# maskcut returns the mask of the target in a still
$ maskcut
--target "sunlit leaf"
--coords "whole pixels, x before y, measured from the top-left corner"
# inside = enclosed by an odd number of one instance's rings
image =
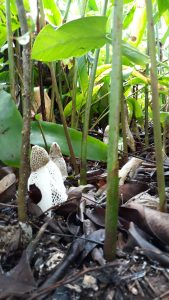
[[[137,7],[135,12],[133,20],[131,24],[131,44],[136,47],[137,47],[140,42],[142,41],[143,35],[145,31],[146,27],[146,7]]]
[[[123,29],[127,29],[128,25],[129,26],[133,19],[136,7],[135,6],[134,4],[133,6],[130,10],[125,17],[123,21]]]
[[[45,15],[46,18],[49,23],[55,25],[55,26],[59,26],[61,24],[62,20],[61,12],[60,11],[56,4],[57,3],[53,0],[43,0],[43,4]]]
[[[169,0],[158,0],[157,3],[158,1],[158,6],[159,14],[162,15],[165,11],[169,9]]]
[[[107,18],[99,16],[90,17],[82,18],[68,22],[57,29],[55,29],[50,25],[46,25],[41,31],[37,37],[34,44],[32,51],[32,58],[37,60],[44,61],[54,61],[63,59],[71,57],[82,56],[90,50],[103,46],[106,42],[106,26]]]
[[[149,64],[149,56],[148,56],[145,54],[139,51],[136,47],[132,46],[126,42],[124,40],[122,43],[122,54],[128,58],[130,60],[136,64],[145,66],[148,62]]]

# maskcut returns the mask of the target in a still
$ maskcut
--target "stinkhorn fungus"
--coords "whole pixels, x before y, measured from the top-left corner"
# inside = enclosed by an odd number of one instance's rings
[[[49,155],[52,161],[57,165],[61,172],[63,179],[64,181],[68,176],[67,169],[65,161],[62,155],[62,153],[59,145],[55,142],[53,142],[50,148],[50,150]]]
[[[32,147],[30,161],[31,173],[28,182],[28,190],[30,193],[37,189],[38,193],[35,194],[40,196],[36,202],[43,212],[47,211],[51,207],[66,201],[67,197],[66,190],[63,181],[62,175],[60,170],[54,162],[50,158],[46,150],[39,146],[36,145]],[[51,213],[49,210],[48,214],[51,215]]]

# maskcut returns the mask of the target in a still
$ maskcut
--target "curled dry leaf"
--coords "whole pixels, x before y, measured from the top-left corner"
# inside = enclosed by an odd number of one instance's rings
[[[159,249],[151,243],[149,241],[151,236],[147,237],[144,232],[137,227],[133,222],[130,222],[129,232],[130,234],[134,239],[137,244],[141,249],[142,252],[150,259],[158,262],[165,267],[169,267],[169,255]]]
[[[158,239],[164,244],[168,245],[169,243],[169,214],[160,212],[135,203],[131,203],[126,206],[124,206],[120,207],[120,216],[127,220],[131,222],[133,222],[140,228],[152,236],[157,238]]]

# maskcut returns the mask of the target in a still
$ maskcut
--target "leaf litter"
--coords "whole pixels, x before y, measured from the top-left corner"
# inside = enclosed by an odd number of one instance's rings
[[[116,259],[112,262],[108,262],[104,259],[103,248],[105,233],[106,181],[106,167],[104,163],[89,162],[89,170],[87,174],[87,186],[78,186],[78,176],[74,177],[70,173],[65,181],[68,195],[67,201],[50,208],[51,215],[42,211],[38,205],[27,196],[28,222],[27,227],[32,230],[30,235],[18,222],[16,197],[18,178],[17,170],[1,166],[0,171],[0,299],[108,299],[169,299],[169,214],[158,212],[159,200],[157,196],[156,173],[155,163],[143,159],[138,161],[133,158],[128,164],[126,170],[124,164],[121,173],[121,183],[119,189],[119,200],[120,198]],[[169,202],[168,175],[169,168],[166,164],[165,172],[166,186],[166,194]],[[133,168],[132,161],[137,161],[137,166]],[[128,165],[132,165],[131,170]]]

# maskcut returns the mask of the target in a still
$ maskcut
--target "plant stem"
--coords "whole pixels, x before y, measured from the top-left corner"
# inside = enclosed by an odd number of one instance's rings
[[[78,174],[78,168],[76,163],[76,159],[74,153],[71,141],[68,129],[66,121],[64,114],[63,108],[60,96],[58,89],[55,73],[55,71],[53,63],[50,63],[49,66],[51,74],[52,82],[56,97],[56,102],[57,102],[60,114],[60,115],[64,129],[65,134],[67,141],[70,153],[71,161],[72,163],[76,174]]]
[[[65,12],[63,19],[63,23],[66,23],[67,21],[68,16],[70,8],[71,2],[71,0],[68,0],[67,3],[66,9]]]
[[[14,101],[16,102],[15,87],[15,72],[14,59],[13,42],[13,37],[11,23],[10,3],[10,2],[11,1],[7,0],[5,1],[6,9],[6,15],[7,29],[7,33],[8,51],[9,69],[10,85],[10,89],[11,95]]]
[[[119,127],[119,114],[121,102],[121,88],[122,80],[121,63],[122,41],[122,22],[123,4],[123,0],[115,0],[114,9],[112,40],[113,52],[112,61],[111,84],[110,101],[109,124],[109,133],[108,156],[108,161],[107,192],[107,202],[106,206],[105,227],[104,255],[107,260],[111,260],[115,257],[117,234],[118,207],[119,206],[118,197],[119,199],[118,186],[119,182],[118,175],[118,149]]]
[[[23,109],[23,120],[22,137],[21,156],[21,160],[19,173],[19,177],[18,198],[17,197],[18,205],[18,216],[20,221],[25,222],[27,217],[26,213],[25,198],[27,190],[27,182],[29,174],[29,161],[30,139],[30,133],[31,103],[32,93],[31,80],[31,76],[32,72],[31,72],[30,49],[31,45],[30,41],[25,45],[23,45],[22,59],[23,61],[23,101],[22,105]],[[16,0],[16,2],[21,29],[21,35],[28,34],[28,29],[25,10],[23,4],[23,0]]]
[[[87,164],[87,138],[89,126],[90,112],[92,99],[93,89],[94,85],[95,77],[97,66],[100,50],[101,49],[97,49],[95,52],[94,62],[92,67],[90,75],[90,79],[89,83],[88,92],[85,110],[85,114],[83,128],[82,136],[81,153],[81,165],[80,178],[81,184],[86,184],[86,180]],[[103,14],[101,15],[105,15],[106,13],[107,6],[108,2],[108,0],[105,0],[104,3],[103,10]]]
[[[77,59],[75,58],[73,58],[73,78],[72,95],[72,106],[71,123],[71,127],[74,128],[76,127],[76,98],[77,82],[77,77],[78,73],[77,64]]]
[[[148,28],[148,36],[149,50],[151,62],[151,78],[152,100],[152,104],[154,133],[155,153],[156,156],[157,174],[158,189],[160,201],[160,210],[165,212],[166,208],[165,184],[164,175],[163,161],[162,146],[161,129],[160,122],[160,106],[159,102],[158,85],[157,72],[156,51],[155,39],[154,28],[153,17],[152,6],[152,2],[151,0],[147,0],[146,3],[147,14]]]
[[[125,119],[125,111],[126,113],[125,104],[125,98],[122,90],[121,103],[121,121],[122,129],[123,143],[124,159],[127,163],[128,157],[128,153],[127,138],[126,124]]]

